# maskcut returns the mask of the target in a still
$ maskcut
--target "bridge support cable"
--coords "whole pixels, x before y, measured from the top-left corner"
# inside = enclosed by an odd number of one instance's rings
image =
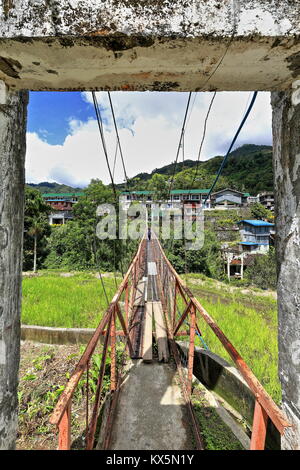
[[[199,164],[201,158],[201,154],[203,145],[206,135],[207,124],[208,120],[216,95],[217,92],[214,92],[209,104],[209,106],[205,117],[201,140],[198,152],[196,167],[190,189],[193,189],[194,184],[196,180],[198,174]]]
[[[258,92],[256,90],[253,94],[251,101],[247,110],[239,126],[229,147],[227,152],[222,161],[215,179],[203,203],[204,207],[212,192],[218,180],[227,161],[229,154],[231,151],[249,115],[251,111],[257,97]]]
[[[113,171],[111,168],[108,156],[108,152],[106,144],[102,121],[101,112],[97,98],[96,94],[93,90],[92,95],[94,106],[96,116],[103,150],[105,157],[107,167],[111,182],[112,188],[114,195],[116,208],[118,205],[118,200],[117,193],[115,185],[114,177],[114,173],[116,160],[116,153],[114,158]],[[128,182],[127,177],[123,155],[116,122],[112,102],[109,91],[108,93],[109,99],[115,127],[117,140],[117,144],[120,151],[124,172],[126,183]],[[123,260],[123,255],[120,258],[120,265],[122,277],[124,277]],[[114,257],[115,261],[116,247],[116,239],[114,239],[113,243]],[[115,262],[114,264],[114,273],[115,283],[117,286],[115,267]],[[120,247],[122,252],[122,240],[120,240]]]
[[[190,92],[188,96],[188,100],[187,103],[183,122],[179,141],[177,149],[173,172],[168,191],[168,198],[169,200],[170,196],[172,189],[178,160],[181,146],[185,131],[187,118],[189,109],[192,92]]]
[[[121,145],[118,129],[116,121],[114,109],[112,101],[110,92],[108,90],[108,95],[111,111],[113,119],[114,126],[116,134],[117,140],[117,145],[119,149],[121,159],[123,168],[126,187],[128,186],[128,179],[126,171],[124,158]]]
[[[117,195],[113,176],[109,161],[107,148],[106,144],[105,139],[103,128],[101,113],[98,102],[96,94],[93,90],[92,93],[92,97],[93,99],[95,112],[97,121],[103,149],[107,166],[111,182],[112,187],[115,197],[115,199],[117,199]]]

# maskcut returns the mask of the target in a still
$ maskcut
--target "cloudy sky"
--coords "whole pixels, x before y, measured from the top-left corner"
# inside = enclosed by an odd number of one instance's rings
[[[109,175],[106,166],[95,115],[91,93],[67,92],[32,92],[30,97],[27,138],[26,179],[28,183],[37,183],[46,181],[82,187],[86,186],[92,178],[99,178],[105,183],[109,183]],[[165,92],[111,92],[128,176],[132,177],[141,172],[149,172],[175,160],[181,129],[188,97],[188,93]],[[202,160],[225,154],[249,103],[252,93],[244,92],[219,92],[215,98],[208,122],[206,136],[201,155]],[[270,94],[261,92],[258,96],[251,114],[242,131],[235,147],[248,143],[272,145]],[[196,160],[202,135],[205,116],[212,96],[212,93],[193,93],[185,136],[185,158]],[[106,91],[97,93],[103,116],[106,142],[111,163],[115,159],[116,139]],[[118,154],[115,172],[115,182],[125,181],[119,154]]]

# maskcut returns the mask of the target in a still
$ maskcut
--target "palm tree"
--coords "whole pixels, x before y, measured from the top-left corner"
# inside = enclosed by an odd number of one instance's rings
[[[25,223],[27,227],[26,231],[28,235],[34,238],[33,257],[33,272],[36,273],[37,271],[37,262],[38,240],[39,236],[44,233],[48,224],[48,215],[51,210],[48,204],[45,203],[39,191],[30,188],[26,188],[25,213]]]
[[[37,246],[38,236],[42,233],[43,233],[45,226],[45,218],[43,213],[32,220],[32,224],[28,232],[29,235],[34,237],[34,245],[33,256],[34,254],[33,261],[33,272],[36,273],[37,271]]]

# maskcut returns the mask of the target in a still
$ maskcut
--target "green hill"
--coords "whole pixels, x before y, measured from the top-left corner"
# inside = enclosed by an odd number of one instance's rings
[[[26,185],[28,186],[38,190],[42,193],[66,193],[81,192],[83,188],[77,188],[62,184],[46,182],[42,182],[38,184],[30,183]]]
[[[217,190],[228,187],[250,193],[252,196],[264,190],[269,191],[273,190],[272,147],[263,145],[245,144],[230,153],[228,159],[218,183],[214,189]],[[194,188],[209,188],[213,182],[223,157],[217,156],[199,163],[196,179],[195,176],[195,168],[198,163],[194,160],[188,159],[184,162],[177,162],[175,175],[173,189]],[[134,190],[142,190],[150,188],[152,179],[155,174],[162,175],[167,183],[173,174],[175,162],[155,169],[150,173],[143,172],[130,179],[129,189]],[[27,185],[39,190],[43,193],[55,193],[78,192],[82,191],[82,188],[77,188],[66,185],[55,183],[44,182],[37,184],[31,184]],[[124,183],[115,185],[120,191],[125,189]]]
[[[174,171],[174,169],[175,163],[172,163],[159,168],[154,169],[151,173],[139,173],[139,174],[135,176],[135,178],[139,178],[142,180],[149,180],[155,174],[168,175],[172,175]],[[184,165],[182,161],[177,163],[176,168],[176,173],[181,171],[185,169],[189,169],[194,167],[196,166],[196,162],[197,161],[188,159],[189,160],[185,160]]]
[[[217,190],[227,187],[247,192],[254,195],[264,190],[273,191],[272,147],[263,145],[245,144],[230,153],[228,159],[218,183],[214,189]],[[196,160],[185,160],[183,170],[183,163],[179,162],[176,167],[176,175],[174,180],[173,189],[192,188],[209,188],[213,182],[216,174],[223,158],[222,156],[217,156],[203,162],[200,160],[196,179],[195,174]],[[156,169],[151,173],[141,173],[132,178],[130,186],[131,189],[147,189],[154,174],[159,174],[163,176],[168,180],[174,171],[174,163]],[[124,189],[124,185],[118,185],[120,189]]]
[[[227,178],[229,186],[255,194],[263,190],[269,191],[273,191],[272,146],[261,146],[250,144],[246,144],[231,152],[222,173],[222,176]],[[216,174],[223,157],[215,157],[203,163],[201,167],[211,174]]]

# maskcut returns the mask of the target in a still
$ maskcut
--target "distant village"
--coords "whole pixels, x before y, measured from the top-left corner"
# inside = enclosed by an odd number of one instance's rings
[[[274,224],[266,220],[246,218],[237,221],[226,228],[216,228],[221,244],[222,255],[224,260],[224,266],[229,280],[233,278],[243,279],[244,272],[253,262],[255,256],[267,253],[275,238]],[[183,205],[185,213],[193,220],[201,207],[205,212],[205,217],[213,221],[216,211],[225,211],[234,210],[239,214],[247,211],[257,202],[270,211],[274,213],[274,193],[270,191],[261,192],[255,196],[232,189],[227,188],[213,193],[207,198],[209,189],[180,189],[172,190],[166,203],[168,208],[173,209],[179,202]],[[49,225],[62,225],[73,219],[73,207],[84,194],[82,191],[72,193],[47,193],[42,195],[44,199],[52,208],[49,218]],[[153,202],[153,191],[122,191],[120,198],[120,202],[125,211],[133,201],[144,202],[149,208]]]

